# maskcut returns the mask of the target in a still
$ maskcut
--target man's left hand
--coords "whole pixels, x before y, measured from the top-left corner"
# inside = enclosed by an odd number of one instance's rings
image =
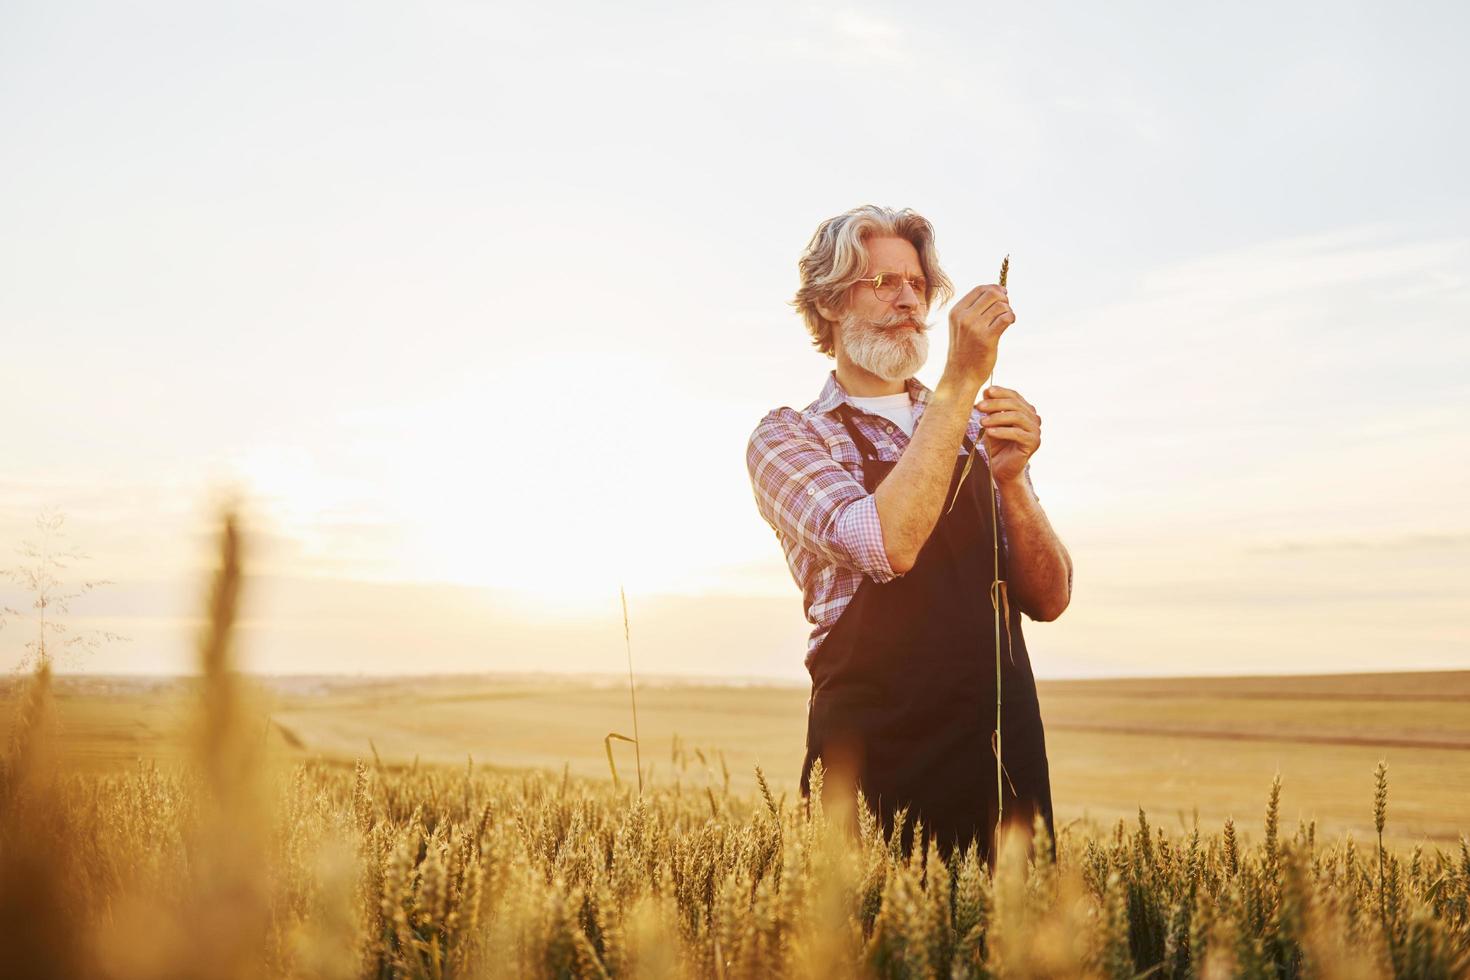
[[[1021,478],[1030,457],[1036,453],[1040,445],[1041,418],[1033,406],[1012,389],[995,386],[985,389],[985,397],[975,405],[985,416],[981,421],[984,448],[989,459],[992,474],[997,484],[1007,483]]]

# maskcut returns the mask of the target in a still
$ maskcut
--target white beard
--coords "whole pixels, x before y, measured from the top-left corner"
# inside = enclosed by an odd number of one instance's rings
[[[929,344],[926,325],[920,317],[900,313],[876,320],[867,320],[850,313],[843,316],[840,327],[844,350],[856,365],[886,381],[902,381],[914,376],[927,360]],[[920,324],[917,333],[902,325],[910,321]]]

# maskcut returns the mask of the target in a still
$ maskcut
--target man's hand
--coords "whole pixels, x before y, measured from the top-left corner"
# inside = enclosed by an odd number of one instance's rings
[[[949,313],[950,345],[944,373],[962,385],[968,385],[971,391],[977,391],[992,372],[997,359],[999,338],[1016,319],[1010,307],[1005,287],[991,284],[975,287],[954,305]]]
[[[992,387],[985,390],[986,398],[975,405],[987,415],[981,420],[984,444],[1000,497],[1001,516],[1008,555],[1010,595],[1016,606],[1036,621],[1055,620],[1070,604],[1072,585],[1072,561],[1034,495],[1029,491],[1024,473],[1029,458],[1039,449],[1041,420],[1034,407],[1011,388]]]
[[[1041,418],[1033,406],[1013,390],[996,386],[985,390],[986,397],[975,406],[987,415],[981,420],[984,447],[990,462],[991,471],[997,484],[1008,483],[1020,479],[1031,456],[1036,453],[1040,445]]]

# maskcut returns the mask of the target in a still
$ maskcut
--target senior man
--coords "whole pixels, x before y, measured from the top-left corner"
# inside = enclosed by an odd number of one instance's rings
[[[913,212],[864,205],[821,223],[799,261],[800,287],[794,300],[818,349],[836,362],[816,400],[801,410],[779,407],[763,417],[748,441],[747,462],[760,513],[776,532],[813,627],[805,660],[813,682],[800,790],[808,797],[812,764],[821,757],[829,785],[860,789],[888,833],[903,807],[902,846],[911,847],[916,818],[944,856],[974,843],[993,865],[997,823],[1028,836],[1037,813],[1054,837],[1048,766],[1035,685],[1019,614],[1054,621],[1070,603],[1072,562],[1033,493],[1028,463],[1040,446],[1040,416],[1015,389],[981,388],[995,365],[1000,336],[1015,319],[1003,286],[977,285],[955,304],[949,316],[950,347],[943,374],[933,391],[913,377],[928,357],[927,313],[953,296],[952,284],[938,265],[931,222]],[[1001,531],[998,578],[993,526]]]

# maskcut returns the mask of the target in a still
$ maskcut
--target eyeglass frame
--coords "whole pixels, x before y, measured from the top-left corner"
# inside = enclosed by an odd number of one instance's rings
[[[879,284],[884,278],[890,276],[898,278],[901,283],[907,283],[917,296],[927,302],[927,296],[926,292],[929,286],[929,280],[924,276],[913,278],[906,277],[896,272],[884,272],[872,277],[864,277],[856,279],[855,282],[871,282],[874,295],[880,302],[890,302],[902,295],[902,285],[892,298],[885,299],[878,294]],[[915,285],[916,281],[921,281],[924,287],[923,291]]]

